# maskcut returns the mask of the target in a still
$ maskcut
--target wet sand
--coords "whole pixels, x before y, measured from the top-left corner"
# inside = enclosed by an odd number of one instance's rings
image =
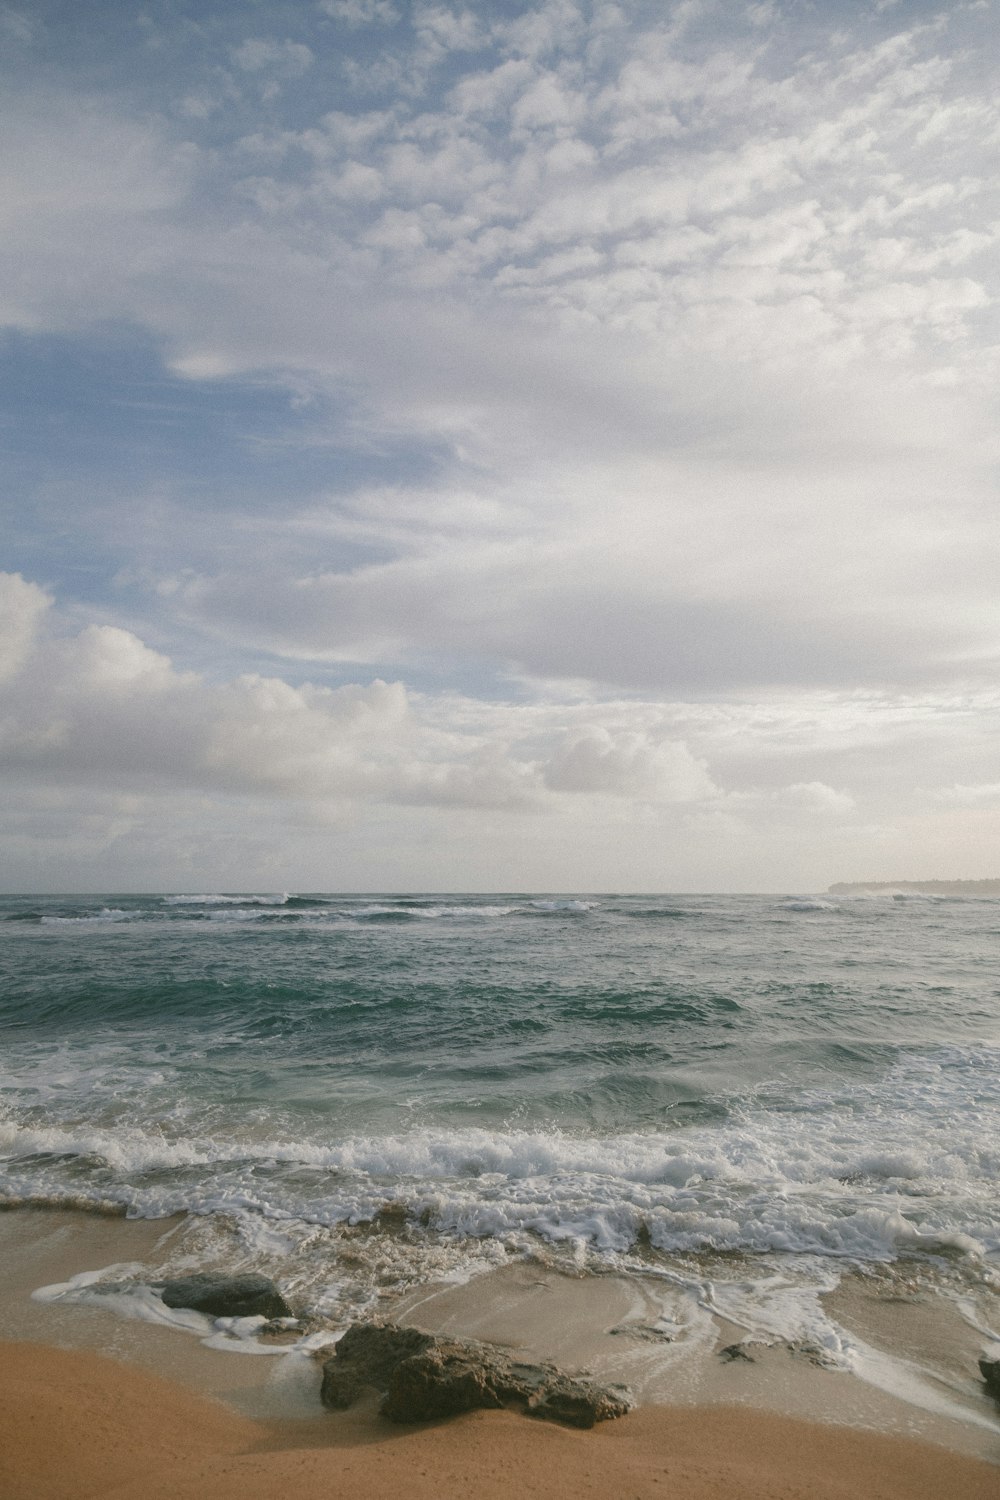
[[[489,1340],[609,1380],[626,1380],[643,1404],[625,1419],[580,1434],[510,1413],[480,1413],[421,1428],[393,1427],[365,1406],[340,1416],[320,1411],[318,1365],[305,1355],[257,1357],[215,1349],[174,1328],[124,1318],[106,1306],[33,1300],[37,1287],[117,1264],[134,1275],[165,1260],[183,1235],[183,1221],[131,1221],[63,1211],[21,1210],[0,1214],[0,1329],[9,1341],[0,1352],[0,1495],[11,1500],[61,1500],[62,1496],[156,1497],[384,1496],[564,1496],[785,1497],[985,1497],[1000,1500],[1000,1424],[975,1372],[975,1336],[944,1304],[902,1299],[889,1287],[845,1281],[836,1296],[838,1319],[919,1365],[932,1352],[942,1373],[941,1396],[958,1406],[951,1417],[920,1408],[788,1348],[752,1346],[753,1360],[720,1358],[720,1350],[743,1334],[719,1318],[706,1319],[697,1337],[674,1342],[661,1287],[617,1276],[573,1277],[520,1261],[466,1285],[429,1287],[393,1299],[386,1311],[419,1327]]]

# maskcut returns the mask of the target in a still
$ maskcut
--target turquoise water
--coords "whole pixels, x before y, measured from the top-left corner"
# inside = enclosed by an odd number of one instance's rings
[[[191,896],[2,898],[0,915],[0,1202],[72,1205],[151,1218],[188,1211],[187,1258],[282,1269],[319,1308],[353,1307],[424,1279],[469,1276],[514,1256],[535,1255],[584,1270],[669,1268],[685,1257],[739,1256],[773,1279],[776,1264],[883,1266],[916,1261],[947,1276],[995,1281],[1000,1264],[1000,997],[996,961],[1000,903],[970,899],[566,896]]]

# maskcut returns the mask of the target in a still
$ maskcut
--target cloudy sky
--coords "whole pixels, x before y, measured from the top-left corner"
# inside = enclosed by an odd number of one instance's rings
[[[0,158],[3,552],[0,558],[0,879],[7,890],[249,889],[817,890],[838,879],[1000,875],[997,321],[998,4],[914,0],[426,0],[34,0],[0,8],[4,151]]]

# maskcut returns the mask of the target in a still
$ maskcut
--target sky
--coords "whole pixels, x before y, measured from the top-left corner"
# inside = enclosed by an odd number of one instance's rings
[[[834,881],[1000,876],[997,264],[1000,34],[996,0],[621,0],[455,3],[414,0],[38,0],[0,7],[0,480],[0,885],[8,891],[255,890],[819,891]]]

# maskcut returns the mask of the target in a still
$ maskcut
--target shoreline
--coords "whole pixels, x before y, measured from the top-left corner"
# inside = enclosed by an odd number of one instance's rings
[[[298,1500],[327,1500],[331,1493],[381,1500],[405,1493],[415,1500],[456,1500],[473,1492],[479,1500],[511,1500],[520,1496],[567,1500],[605,1500],[611,1494],[637,1500],[666,1496],[679,1500],[776,1500],[940,1500],[996,1500],[998,1478],[996,1466],[912,1439],[820,1424],[739,1407],[647,1407],[583,1433],[502,1411],[481,1412],[417,1427],[392,1427],[368,1408],[309,1421],[257,1422],[171,1382],[90,1352],[11,1343],[0,1345],[0,1492],[22,1500],[198,1500],[271,1500],[290,1493]]]
[[[974,1337],[944,1303],[901,1297],[898,1284],[843,1283],[834,1294],[840,1325],[864,1327],[869,1338],[882,1326],[882,1343],[918,1368],[922,1352],[931,1347],[943,1360],[942,1398],[955,1412],[932,1412],[782,1344],[749,1346],[750,1359],[721,1357],[746,1331],[715,1312],[700,1325],[699,1340],[676,1340],[664,1329],[662,1284],[612,1274],[571,1276],[523,1260],[459,1285],[429,1285],[389,1298],[383,1315],[431,1331],[476,1338],[632,1387],[640,1404],[629,1416],[581,1435],[508,1413],[479,1413],[421,1429],[395,1428],[361,1406],[342,1416],[323,1412],[319,1404],[319,1365],[305,1354],[256,1357],[231,1348],[209,1347],[179,1327],[122,1316],[113,1298],[39,1301],[32,1293],[88,1271],[140,1275],[183,1241],[188,1219],[136,1220],[69,1209],[16,1207],[0,1213],[0,1263],[5,1271],[0,1306],[4,1339],[18,1342],[4,1351],[5,1381],[31,1367],[36,1395],[43,1407],[61,1356],[116,1364],[99,1378],[131,1393],[165,1378],[173,1395],[227,1414],[229,1438],[239,1430],[249,1447],[238,1464],[249,1496],[256,1496],[248,1452],[287,1452],[346,1445],[397,1452],[414,1445],[431,1474],[439,1460],[473,1484],[468,1467],[484,1444],[507,1471],[526,1447],[545,1470],[547,1445],[571,1444],[566,1454],[584,1453],[587,1463],[635,1464],[635,1494],[660,1494],[650,1463],[663,1444],[681,1442],[692,1464],[701,1432],[705,1463],[721,1444],[727,1452],[737,1432],[754,1453],[751,1468],[776,1476],[771,1447],[792,1470],[814,1451],[842,1453],[836,1464],[880,1464],[881,1443],[902,1445],[894,1461],[914,1475],[937,1464],[970,1463],[968,1495],[1000,1494],[1000,1412],[974,1379]],[[21,1500],[61,1500],[57,1474],[50,1489],[25,1489],[34,1459],[24,1450],[29,1470],[7,1492]],[[154,1449],[164,1441],[152,1395],[150,1410],[135,1417]],[[812,1469],[787,1492],[823,1495],[822,1474]],[[173,1489],[143,1489],[143,1500],[189,1493],[174,1472]],[[861,1489],[857,1493],[917,1496],[923,1490]],[[8,1434],[17,1451],[23,1449],[26,1429]],[[730,1471],[727,1485],[755,1494]],[[914,1446],[925,1455],[919,1462],[902,1458]],[[580,1471],[573,1494],[588,1494]],[[691,1496],[723,1494],[694,1486]],[[204,1457],[217,1467],[222,1449]],[[947,1494],[964,1495],[950,1482]]]

